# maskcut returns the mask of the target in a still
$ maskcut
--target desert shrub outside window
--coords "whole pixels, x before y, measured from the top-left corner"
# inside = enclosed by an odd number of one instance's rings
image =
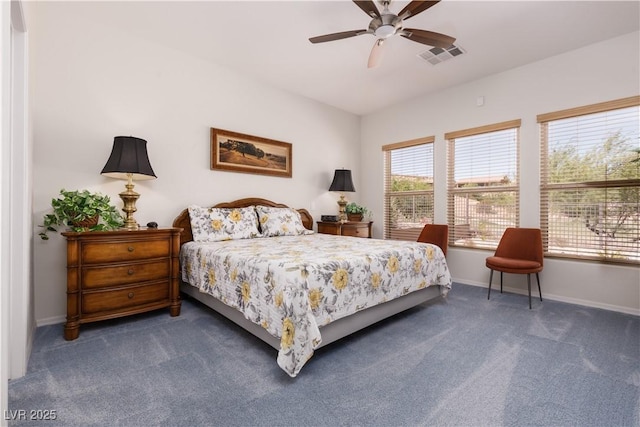
[[[541,224],[545,254],[551,256],[598,260],[607,262],[640,263],[640,96],[539,115],[541,142]]]
[[[445,137],[448,141],[448,203],[449,245],[454,246],[488,249],[495,249],[506,227],[517,227],[519,223],[519,171],[518,164],[520,119],[485,126],[447,133]]]
[[[432,136],[415,140],[382,146],[384,154],[384,175],[385,183],[384,206],[384,239],[416,241],[425,224],[433,222],[434,211],[433,172],[433,143],[436,138]]]

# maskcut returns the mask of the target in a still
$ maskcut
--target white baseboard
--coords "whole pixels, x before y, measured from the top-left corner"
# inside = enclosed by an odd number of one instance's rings
[[[51,317],[42,319],[37,319],[36,321],[36,325],[37,327],[50,325],[64,323],[66,320],[66,316],[53,316],[55,317]]]
[[[543,300],[545,299],[562,302],[589,307],[596,308],[623,313],[636,316],[640,316],[640,310],[627,307],[601,303],[582,299],[556,295],[543,292]],[[486,288],[488,288],[488,284],[479,282],[467,281],[453,279],[453,281],[457,283]],[[524,295],[528,295],[527,291],[520,288],[514,288],[506,286],[503,286],[503,290],[512,293]],[[532,298],[537,296],[537,286],[534,282],[532,285]],[[496,283],[491,289],[496,289]],[[497,284],[498,293],[499,291],[499,284]]]

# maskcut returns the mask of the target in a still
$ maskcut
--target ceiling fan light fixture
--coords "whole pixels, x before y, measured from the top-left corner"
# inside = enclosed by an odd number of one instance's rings
[[[392,25],[382,25],[376,29],[374,33],[376,37],[381,38],[387,38],[396,33],[396,27]]]

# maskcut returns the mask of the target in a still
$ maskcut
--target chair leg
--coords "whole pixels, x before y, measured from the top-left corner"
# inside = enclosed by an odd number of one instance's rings
[[[540,301],[542,301],[542,298],[540,284],[539,275],[540,274],[536,273],[536,277],[539,291]]]
[[[503,273],[501,270],[500,275],[500,292],[502,295],[503,291]]]
[[[493,271],[491,268],[490,273],[490,277],[488,291],[488,300],[490,299],[491,285],[493,273]]]
[[[529,306],[530,310],[532,308],[531,303],[531,288],[530,273],[527,273],[528,290],[529,302]]]

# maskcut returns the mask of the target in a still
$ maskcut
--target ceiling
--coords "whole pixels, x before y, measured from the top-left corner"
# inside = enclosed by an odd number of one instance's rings
[[[370,34],[319,44],[311,44],[307,38],[330,33],[367,28],[370,18],[351,1],[264,1],[208,1],[78,2],[73,5],[83,18],[135,33],[139,36],[211,61],[263,82],[358,115],[364,115],[406,100],[516,67],[640,29],[640,1],[471,1],[445,0],[416,16],[405,20],[406,27],[430,30],[453,36],[467,53],[434,66],[417,56],[431,47],[396,36],[385,42],[381,66],[367,69],[367,60],[376,38]],[[393,0],[389,8],[397,14],[409,1]]]

